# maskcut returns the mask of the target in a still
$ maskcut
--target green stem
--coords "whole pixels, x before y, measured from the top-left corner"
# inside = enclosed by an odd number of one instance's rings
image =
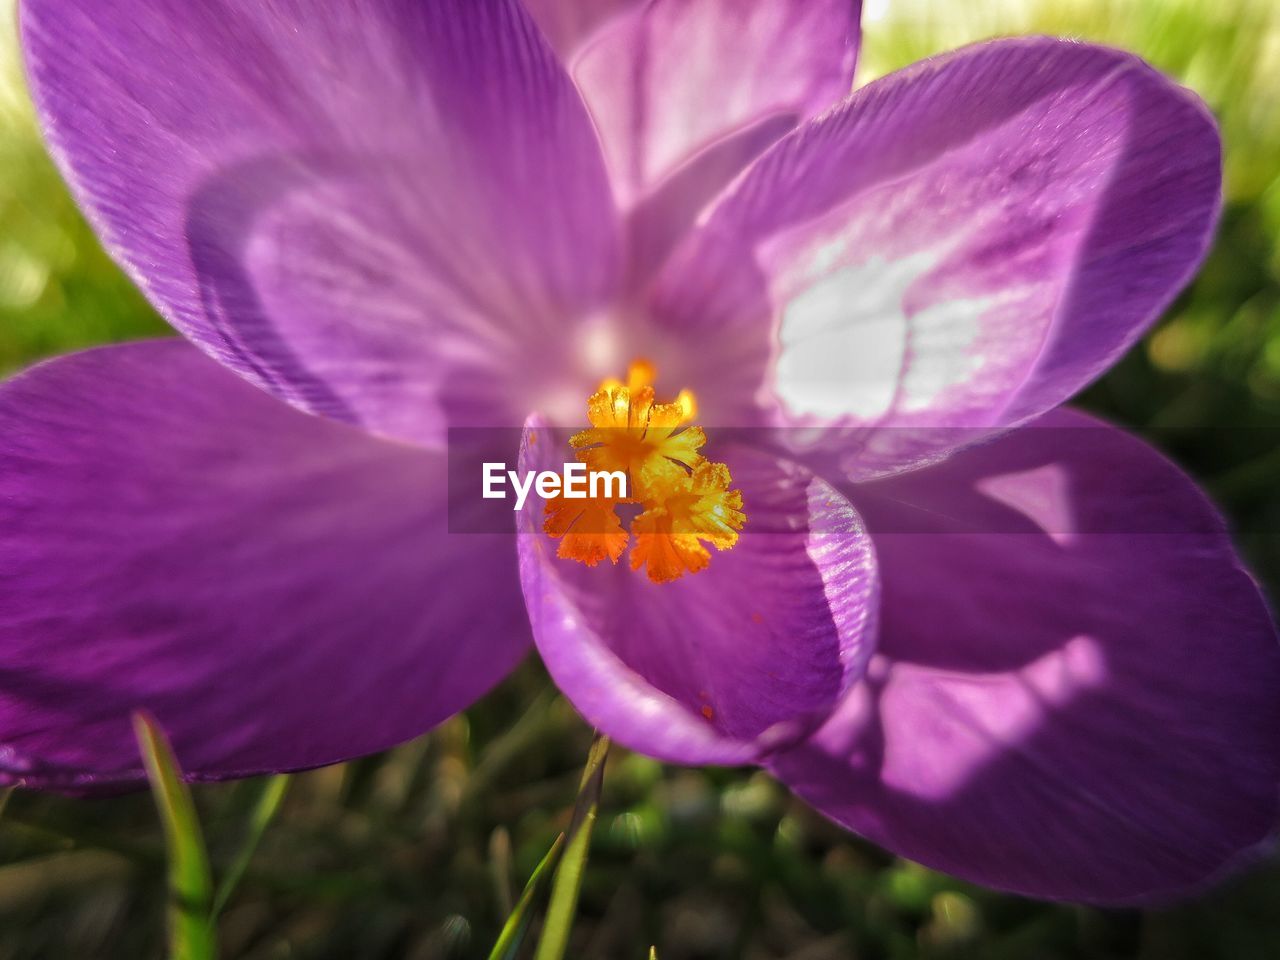
[[[212,878],[205,846],[192,798],[166,737],[152,718],[140,712],[134,715],[134,728],[156,805],[162,821],[168,857],[169,919],[169,955],[172,960],[213,960],[217,955],[216,939],[210,913]]]
[[[591,834],[597,816],[605,763],[610,743],[607,737],[597,734],[591,747],[570,826],[564,855],[555,877],[547,917],[534,960],[562,960],[565,954],[576,911],[590,845]]]
[[[216,919],[225,907],[246,872],[265,831],[279,809],[289,782],[288,775],[279,774],[265,779],[262,784],[261,791],[251,812],[246,835],[236,855],[219,885],[210,910],[210,919]]]
[[[532,920],[534,907],[547,878],[553,869],[563,848],[565,835],[560,834],[533,872],[514,909],[509,916],[489,956],[489,960],[512,960],[516,955]]]

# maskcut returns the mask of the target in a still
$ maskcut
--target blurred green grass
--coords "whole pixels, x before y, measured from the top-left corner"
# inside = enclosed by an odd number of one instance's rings
[[[1030,902],[974,888],[893,858],[821,821],[760,772],[672,769],[619,750],[611,760],[572,956],[643,957],[655,942],[661,958],[906,958],[1250,960],[1280,956],[1280,870],[1273,863],[1190,904],[1162,912],[1106,911]],[[1280,14],[1270,0],[998,0],[968,5],[946,0],[870,1],[867,7],[863,80],[937,51],[993,35],[1050,31],[1131,48],[1199,91],[1220,118],[1227,146],[1227,207],[1218,241],[1203,273],[1152,335],[1082,399],[1085,404],[1164,446],[1217,494],[1273,598],[1280,592],[1280,476],[1280,61]],[[220,925],[225,956],[251,958],[459,958],[485,955],[519,886],[567,822],[590,733],[531,663],[482,704],[427,736],[387,754],[299,776]],[[16,792],[0,816],[0,959],[160,956],[164,942],[164,848],[151,800],[144,795],[88,802]],[[38,140],[10,31],[0,50],[0,372],[90,344],[163,334],[167,329],[104,254],[62,187]],[[196,789],[215,866],[232,861],[256,796],[253,783]]]
[[[0,374],[40,358],[101,343],[165,334],[169,330],[104,253],[65,190],[42,145],[22,79],[20,59],[13,25],[15,0],[1,0],[3,29],[0,39],[0,215]]]

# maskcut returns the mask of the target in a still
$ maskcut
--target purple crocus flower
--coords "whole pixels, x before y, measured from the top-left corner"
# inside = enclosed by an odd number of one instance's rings
[[[476,700],[536,645],[555,681],[589,721],[628,747],[674,763],[762,764],[828,817],[905,856],[985,884],[1039,896],[1117,903],[1153,900],[1210,880],[1269,836],[1280,799],[1280,658],[1270,615],[1209,503],[1175,467],[1136,439],[1058,406],[1128,349],[1191,276],[1207,247],[1220,203],[1220,138],[1204,106],[1132,55],[1043,37],[989,42],[920,63],[849,95],[859,27],[852,0],[216,0],[24,0],[20,23],[33,89],[54,155],[106,246],[185,339],[109,347],[45,362],[0,386],[0,777],[10,783],[86,792],[140,781],[129,713],[152,710],[195,780],[330,764],[414,737]],[[590,567],[562,560],[525,510],[526,535],[449,533],[445,492],[447,428],[578,424],[597,384],[641,356],[654,362],[663,396],[693,390],[711,457],[727,464],[747,518],[739,542],[696,573],[662,584],[606,561]],[[719,426],[770,428],[789,445],[787,455],[717,435]],[[526,444],[526,463],[567,454]]]

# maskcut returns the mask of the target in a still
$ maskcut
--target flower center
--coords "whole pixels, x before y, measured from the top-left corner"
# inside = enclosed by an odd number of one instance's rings
[[[615,564],[631,542],[630,565],[633,570],[644,568],[652,582],[669,582],[706,568],[710,561],[709,545],[723,551],[733,547],[746,520],[741,491],[730,489],[731,477],[727,465],[709,461],[699,452],[707,440],[701,427],[689,425],[698,408],[693,394],[685,389],[670,403],[657,403],[653,384],[655,369],[645,360],[631,364],[626,382],[606,379],[586,403],[590,427],[569,438],[577,458],[592,472],[625,472],[628,498],[551,499],[547,504],[544,531],[560,541],[557,556],[594,566],[607,556]],[[621,505],[638,505],[628,531],[617,511]]]

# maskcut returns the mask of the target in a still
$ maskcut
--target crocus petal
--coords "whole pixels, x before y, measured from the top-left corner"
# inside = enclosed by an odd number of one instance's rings
[[[863,87],[841,108],[796,130],[757,162],[677,253],[658,282],[654,313],[685,338],[755,339],[773,362],[757,374],[779,403],[779,423],[821,428],[807,435],[852,479],[894,470],[939,455],[956,436],[947,427],[997,427],[1016,423],[1056,406],[1113,363],[1169,302],[1201,261],[1220,203],[1220,144],[1212,118],[1199,101],[1136,58],[1115,50],[1046,38],[993,41],[930,60]]]
[[[563,63],[571,64],[585,43],[612,18],[629,9],[636,8],[651,0],[523,0],[524,5],[537,23]]]
[[[180,763],[196,779],[320,765],[376,750],[418,734],[470,703],[505,674],[529,646],[510,535],[451,535],[446,532],[442,455],[373,438],[359,431],[298,412],[255,389],[180,340],[101,349],[48,362],[0,386],[0,781],[74,789],[131,782],[143,776],[130,725],[130,711],[148,708],[172,737]]]
[[[104,241],[170,321],[216,359],[296,406],[399,438],[436,443],[446,422],[520,424],[530,405],[540,378],[554,379],[565,320],[586,313],[610,293],[618,267],[619,230],[598,142],[576,90],[518,0],[381,0],[377,3],[222,0],[194,5],[184,0],[28,0],[21,5],[24,47],[36,98],[55,156]]]
[[[634,5],[608,22],[571,62],[571,72],[589,106],[605,150],[619,202],[626,209],[636,208],[633,223],[634,268],[643,275],[693,221],[695,214],[751,160],[800,121],[829,107],[850,91],[857,50],[860,0],[658,0]]]
[[[750,451],[727,446],[714,452],[729,464],[734,486],[743,492],[747,524],[734,548],[714,554],[707,569],[671,583],[654,583],[624,562],[587,567],[555,557],[556,544],[541,532],[541,510],[527,507],[521,516],[520,570],[535,641],[551,676],[587,720],[628,747],[674,763],[747,763],[814,728],[862,672],[873,647],[877,580],[873,553],[859,517],[842,495],[802,469]],[[522,446],[522,469],[556,469],[557,444],[544,439],[553,435],[534,421],[525,434],[545,438]]]
[[[1258,587],[1244,572],[1213,508],[1181,472],[1137,439],[1066,411],[919,473],[859,487],[855,499],[873,532],[883,580],[880,650],[862,683],[812,741],[774,764],[779,776],[826,815],[909,858],[981,883],[1034,896],[1109,903],[1156,901],[1213,878],[1270,834],[1280,809],[1280,647]]]
[[[858,3],[853,0],[658,0],[634,6],[611,22],[572,64],[572,71],[597,123],[620,200],[627,206],[704,148],[776,116],[789,117],[792,123],[827,108],[851,89],[857,47]]]

